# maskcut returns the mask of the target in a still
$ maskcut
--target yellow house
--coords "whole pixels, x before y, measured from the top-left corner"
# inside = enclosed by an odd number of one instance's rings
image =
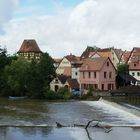
[[[63,75],[72,76],[72,63],[75,62],[79,61],[79,58],[74,55],[70,54],[70,55],[65,56],[61,61],[59,65],[56,70],[56,73],[60,75],[63,74]]]

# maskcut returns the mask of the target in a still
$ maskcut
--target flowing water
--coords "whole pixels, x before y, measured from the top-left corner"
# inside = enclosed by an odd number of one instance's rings
[[[107,99],[113,102],[109,102],[105,100],[95,101],[80,101],[58,102],[50,102],[43,100],[31,100],[27,99],[21,100],[11,100],[0,98],[0,140],[17,140],[21,139],[26,140],[60,140],[89,140],[93,139],[104,140],[112,140],[110,139],[119,140],[125,139],[130,140],[139,140],[140,136],[140,119],[139,114],[140,110],[139,105],[140,102],[138,101],[135,103],[129,102],[129,100],[123,99]],[[90,127],[87,132],[83,127],[72,127],[76,124],[81,125],[86,125],[89,121],[94,119],[100,121],[100,125],[109,125],[114,126],[111,132],[105,133],[104,129],[100,128],[94,128]],[[56,126],[56,121],[68,127],[57,128]],[[93,124],[97,124],[96,120]],[[115,102],[114,101],[118,103],[114,103]]]

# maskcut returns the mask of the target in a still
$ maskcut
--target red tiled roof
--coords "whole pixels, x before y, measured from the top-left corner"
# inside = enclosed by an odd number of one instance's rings
[[[130,54],[130,57],[129,55],[128,61],[132,61],[133,56],[137,56],[140,57],[140,48],[138,47],[134,47]],[[140,58],[139,57],[139,59],[140,59]]]
[[[71,78],[69,76],[63,75],[57,75],[58,78],[62,84],[66,84],[64,83],[66,82],[68,78]]]
[[[67,81],[71,89],[79,89],[79,84],[77,80],[75,79],[68,78]]]
[[[96,58],[92,59],[94,58],[89,58],[83,59],[83,64],[80,69],[80,71],[100,71],[102,67],[107,60],[109,58],[105,58],[101,57],[100,58]]]
[[[18,53],[29,52],[40,52],[41,54],[41,51],[38,45],[35,40],[31,39],[33,40],[24,40],[18,52]]]
[[[66,56],[63,58],[67,58],[70,62],[76,62],[80,60],[80,57],[78,57],[74,55],[71,54]]]
[[[54,62],[59,63],[61,62],[62,58],[53,58]]]
[[[102,51],[104,52],[98,52],[98,54],[102,57],[107,57],[111,58],[111,51],[104,51],[106,52]]]
[[[129,70],[140,70],[140,61],[136,62],[138,63],[129,63]]]
[[[127,62],[129,58],[131,52],[127,51],[123,54],[124,61]]]

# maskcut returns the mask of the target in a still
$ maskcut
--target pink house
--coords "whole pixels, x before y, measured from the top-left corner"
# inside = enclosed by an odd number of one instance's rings
[[[111,58],[106,58],[101,57],[97,58],[89,58],[83,59],[83,64],[80,69],[80,85],[82,90],[87,91],[90,87],[94,87],[92,88],[106,91],[104,90],[109,90],[116,89],[115,78],[116,74],[116,70],[110,59]]]

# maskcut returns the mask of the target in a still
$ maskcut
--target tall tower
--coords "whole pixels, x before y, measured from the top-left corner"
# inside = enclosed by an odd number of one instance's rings
[[[34,59],[39,60],[42,54],[42,52],[39,47],[35,40],[34,39],[30,39],[28,40],[24,40],[18,52],[17,52],[19,56],[23,57],[28,60],[30,61],[30,60]]]

